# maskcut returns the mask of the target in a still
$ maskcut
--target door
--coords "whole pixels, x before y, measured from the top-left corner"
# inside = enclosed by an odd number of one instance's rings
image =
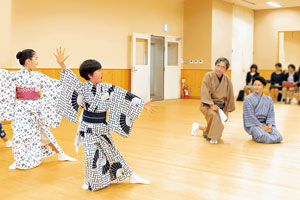
[[[164,98],[164,45],[165,47],[164,37],[156,36],[151,36],[151,55],[150,76],[150,95],[152,100],[155,101],[163,100]]]
[[[176,99],[180,98],[181,82],[180,83],[181,69],[181,65],[180,61],[181,53],[180,48],[181,50],[181,45],[180,41],[176,41],[176,37],[165,37],[165,59],[164,64],[165,62],[164,81],[164,99]]]
[[[150,98],[150,46],[151,48],[150,41],[150,35],[145,34],[133,33],[132,40],[132,58],[131,79],[131,92],[136,95],[142,98],[144,101],[148,101]]]

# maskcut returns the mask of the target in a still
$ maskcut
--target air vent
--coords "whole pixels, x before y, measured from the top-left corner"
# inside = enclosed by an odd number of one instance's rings
[[[246,0],[240,0],[242,1],[249,4],[254,5],[256,5],[256,3]]]

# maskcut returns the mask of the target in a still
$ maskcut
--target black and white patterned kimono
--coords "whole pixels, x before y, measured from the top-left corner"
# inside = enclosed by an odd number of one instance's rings
[[[50,131],[50,127],[55,128],[60,124],[61,118],[56,111],[57,100],[60,94],[60,81],[58,80],[52,79],[42,73],[33,71],[29,72],[23,67],[18,71],[9,71],[0,69],[0,120],[12,121],[13,136],[12,140],[13,144],[13,150],[14,160],[18,169],[29,169],[38,166],[43,158],[53,155],[55,152],[49,145],[50,141],[60,153],[64,153],[63,152],[53,135]],[[35,88],[36,92],[40,92],[41,98],[34,100],[24,100],[16,99],[16,87],[21,88]]]
[[[263,94],[261,97],[255,92],[246,97],[243,107],[243,112],[244,128],[246,132],[250,135],[252,135],[252,139],[257,142],[262,143],[267,143],[271,144],[274,143],[278,143],[282,141],[282,136],[276,127],[275,123],[275,119],[274,106],[272,101],[270,97]],[[260,128],[259,125],[266,126],[272,124],[272,131],[273,132],[269,133]]]
[[[1,121],[0,124],[0,138],[4,138],[6,135],[6,134],[2,126]]]
[[[111,84],[103,83],[99,83],[96,88],[91,82],[81,83],[73,72],[68,68],[66,72],[62,72],[61,76],[62,86],[62,91],[61,98],[58,105],[58,109],[61,115],[72,122],[77,123],[79,105],[84,108],[77,134],[76,141],[77,145],[83,144],[85,156],[85,183],[89,186],[89,190],[94,191],[108,186],[110,182],[115,180],[118,182],[128,177],[133,173],[117,149],[109,131],[113,131],[124,137],[128,137],[131,131],[134,119],[138,117],[144,106],[144,102],[136,96],[122,89]],[[108,120],[106,123],[107,110],[108,112]]]

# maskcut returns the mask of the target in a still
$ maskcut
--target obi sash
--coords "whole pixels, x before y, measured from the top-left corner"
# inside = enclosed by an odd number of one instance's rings
[[[107,123],[106,120],[106,112],[97,113],[93,112],[90,112],[86,110],[83,111],[83,116],[82,120],[89,123],[102,123],[106,124]]]
[[[214,105],[216,105],[221,109],[223,109],[225,107],[225,103],[221,104],[214,103]]]
[[[17,87],[16,90],[16,95],[17,99],[22,100],[33,100],[40,99],[41,97],[39,91],[36,91],[36,88],[21,88]]]

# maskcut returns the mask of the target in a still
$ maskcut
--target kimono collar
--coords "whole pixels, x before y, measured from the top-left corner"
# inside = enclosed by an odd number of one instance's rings
[[[88,79],[86,83],[91,87],[94,86]]]
[[[219,78],[215,71],[214,72],[219,81],[220,84],[223,78],[224,74],[221,74],[223,75]]]
[[[98,83],[96,86],[94,86],[93,82],[92,84],[89,80],[85,83],[89,84],[87,85],[92,88],[93,87],[97,87],[96,88],[98,87]]]
[[[22,67],[21,70],[22,74],[30,75],[31,73],[24,67]]]
[[[264,94],[263,92],[261,96],[260,96],[255,92],[253,92],[256,97],[261,98],[265,95]]]
[[[90,104],[90,109],[94,110],[95,108],[96,110],[97,104],[98,103],[100,103],[96,100],[99,99],[100,99],[100,93],[97,93],[98,88],[98,84],[96,87],[89,81],[86,81],[85,85],[84,83],[83,93],[84,91],[84,97],[86,101],[86,102]],[[93,87],[96,89],[95,93],[93,93]]]
[[[23,65],[21,69],[22,74],[28,75],[32,75],[38,72],[34,71],[30,71],[30,73]]]

